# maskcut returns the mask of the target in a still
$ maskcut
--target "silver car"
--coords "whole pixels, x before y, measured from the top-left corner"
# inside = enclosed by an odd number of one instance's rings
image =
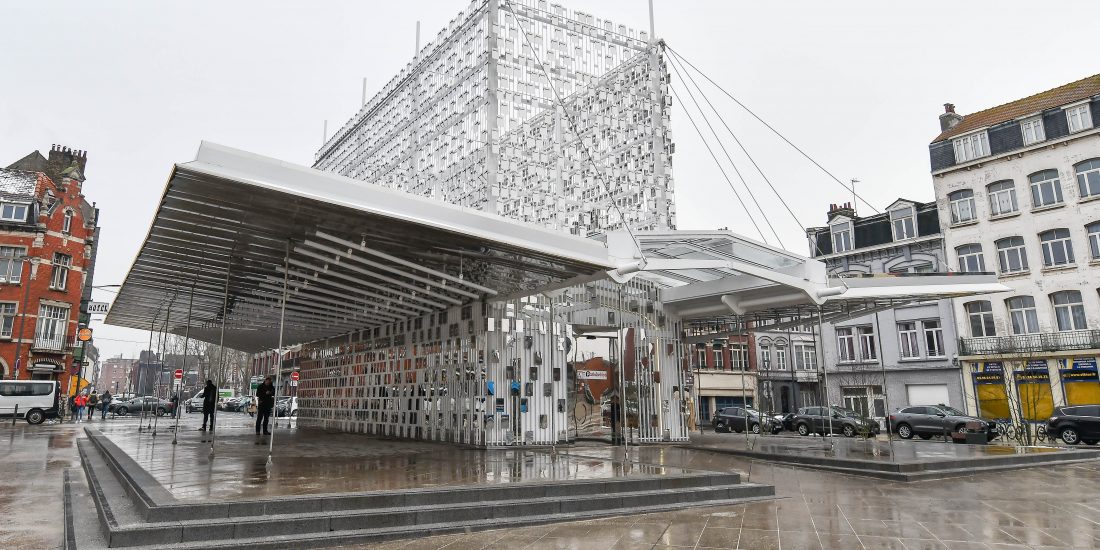
[[[991,423],[970,415],[946,405],[936,405],[932,406],[912,406],[899,409],[889,416],[889,423],[891,431],[903,439],[910,439],[915,435],[926,440],[938,435],[948,437],[951,432],[964,432],[968,423],[975,422],[981,424],[979,431],[987,434],[987,440],[993,440],[997,435],[995,426]]]

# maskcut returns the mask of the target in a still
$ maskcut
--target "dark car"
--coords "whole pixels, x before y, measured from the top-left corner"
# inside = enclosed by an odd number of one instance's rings
[[[228,398],[218,404],[217,409],[230,412],[240,412],[245,410],[251,399],[245,395],[240,397]]]
[[[891,432],[896,434],[903,439],[911,439],[914,435],[926,440],[938,435],[947,437],[954,432],[965,432],[967,423],[980,423],[978,431],[986,434],[987,440],[991,441],[998,436],[994,424],[967,414],[952,407],[940,404],[932,406],[912,406],[902,408],[889,415],[888,422]]]
[[[872,435],[877,435],[880,431],[878,423],[870,419],[861,418],[858,412],[836,406],[830,407],[817,406],[801,408],[793,421],[797,432],[803,436],[813,433],[826,433],[830,431],[835,434],[842,434],[847,437],[853,437],[858,434],[865,433]]]
[[[716,432],[726,432],[735,431],[739,433],[745,432],[747,424],[749,431],[756,434],[766,431],[777,433],[781,428],[774,419],[751,408],[735,407],[727,407],[719,410],[712,420]]]
[[[794,431],[796,428],[794,422],[797,413],[791,412],[792,413],[778,414],[774,417],[780,425],[781,430]]]
[[[1048,421],[1047,433],[1053,436],[1061,438],[1067,445],[1074,445],[1083,442],[1089,445],[1095,445],[1100,439],[1100,405],[1079,405],[1071,406],[1056,407],[1052,416]]]
[[[109,406],[109,411],[120,416],[144,411],[154,412],[159,415],[165,415],[174,411],[175,407],[172,402],[154,397],[146,396],[120,401],[113,401]]]

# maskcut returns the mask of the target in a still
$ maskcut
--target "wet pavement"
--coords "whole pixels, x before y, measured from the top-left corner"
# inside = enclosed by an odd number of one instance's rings
[[[739,471],[751,482],[774,485],[780,499],[773,501],[397,541],[354,548],[461,549],[502,548],[657,549],[682,548],[872,549],[1100,548],[1100,461],[988,473],[946,480],[899,483],[778,465],[710,452],[672,447],[636,447],[629,453],[599,445],[583,445],[563,450],[558,462],[574,465],[567,475],[586,475],[616,463],[629,476],[682,470]],[[184,415],[179,444],[172,453],[171,433],[160,427],[155,445],[146,434],[137,438],[135,418],[90,423],[108,433],[122,448],[167,469],[157,476],[172,475],[182,495],[217,499],[236,491],[266,494],[263,486],[295,487],[312,492],[327,492],[335,487],[364,487],[382,480],[395,486],[524,481],[556,475],[544,450],[519,453],[524,468],[497,470],[491,454],[436,445],[376,440],[354,435],[302,433],[291,438],[280,428],[275,441],[295,442],[293,459],[288,445],[266,475],[255,470],[256,449],[246,415],[224,414],[214,463],[203,462],[199,415]],[[0,548],[58,548],[61,540],[61,471],[78,465],[75,442],[85,424],[29,426],[0,423],[0,526]],[[915,442],[919,452],[936,452],[934,442]],[[465,456],[460,466],[450,466],[448,459]],[[289,463],[283,471],[276,464],[284,458]],[[208,496],[195,490],[205,485]],[[345,469],[330,469],[342,461]]]
[[[100,431],[138,463],[178,500],[189,501],[260,498],[281,496],[526,482],[561,481],[678,474],[687,473],[681,468],[612,459],[558,455],[542,450],[475,450],[434,443],[375,439],[363,436],[288,429],[286,419],[275,430],[270,466],[267,437],[256,437],[248,415],[228,413],[220,416],[217,437],[196,430],[200,415],[183,415],[176,445],[172,445],[173,433],[160,428],[156,437],[136,433],[130,425],[121,424],[104,426]],[[216,452],[210,456],[211,442]]]
[[[64,469],[80,466],[75,444],[84,424],[75,424],[30,426],[20,420],[13,426],[10,419],[2,419],[0,423],[0,518],[0,549],[31,549],[60,548],[62,540],[62,478]],[[90,501],[78,505],[95,506]]]

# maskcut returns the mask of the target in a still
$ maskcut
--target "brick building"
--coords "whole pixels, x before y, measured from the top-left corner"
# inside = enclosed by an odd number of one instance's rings
[[[118,357],[105,358],[100,366],[99,375],[95,382],[95,386],[100,392],[109,391],[113,394],[132,391],[130,376],[139,359]]]
[[[82,191],[87,156],[85,152],[54,145],[46,158],[37,150],[0,171],[0,378],[59,380],[63,389],[67,389],[80,359],[81,348],[75,344],[78,323],[88,321],[84,305],[90,296],[98,230],[98,210],[86,201]]]

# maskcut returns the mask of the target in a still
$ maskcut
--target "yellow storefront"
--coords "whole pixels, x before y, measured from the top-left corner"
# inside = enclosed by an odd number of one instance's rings
[[[982,418],[990,420],[1006,419],[1010,418],[1008,397],[1004,380],[1003,364],[999,362],[986,362],[981,365],[981,370],[973,373],[974,392],[979,413]]]
[[[1100,378],[1098,374],[1096,357],[1075,357],[1071,359],[1059,359],[1059,371],[1066,405],[1100,404]]]

